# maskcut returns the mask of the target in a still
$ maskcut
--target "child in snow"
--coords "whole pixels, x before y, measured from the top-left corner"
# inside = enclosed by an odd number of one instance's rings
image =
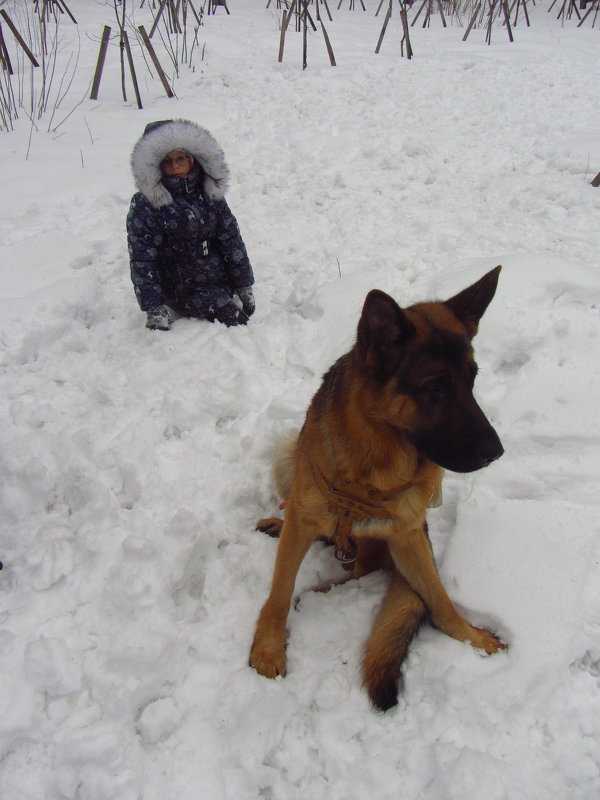
[[[171,309],[180,315],[221,322],[228,326],[246,324],[255,309],[252,287],[254,276],[237,222],[224,197],[228,187],[229,173],[222,149],[207,130],[187,120],[177,119],[150,123],[133,149],[131,162],[137,193],[133,196],[127,218],[127,233],[132,280],[140,308],[147,313],[147,328],[169,330],[173,319]]]

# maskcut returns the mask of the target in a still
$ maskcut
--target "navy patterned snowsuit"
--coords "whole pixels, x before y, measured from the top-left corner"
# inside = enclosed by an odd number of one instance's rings
[[[196,163],[187,178],[163,178],[163,183],[172,195],[173,203],[156,210],[139,191],[132,199],[127,221],[127,229],[132,279],[140,307],[144,312],[165,303],[183,315],[214,319],[216,310],[230,301],[235,289],[252,285],[255,280],[237,222],[225,200],[211,200],[202,191],[203,174],[201,169]]]
[[[133,150],[131,164],[138,191],[132,198],[126,224],[132,281],[138,302],[144,312],[166,305],[183,315],[234,324],[247,321],[247,316],[233,298],[237,291],[254,283],[253,273],[237,222],[224,197],[229,182],[229,171],[220,146],[207,130],[187,120],[168,120],[149,124]],[[161,161],[173,149],[183,149],[194,157],[195,163],[186,178],[167,177],[161,173]]]

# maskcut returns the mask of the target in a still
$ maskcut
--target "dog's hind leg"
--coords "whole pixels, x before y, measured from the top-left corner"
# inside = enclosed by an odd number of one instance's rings
[[[401,668],[410,643],[426,616],[426,608],[419,596],[415,593],[402,575],[395,571],[387,594],[379,611],[371,634],[366,644],[362,666],[363,682],[373,706],[381,711],[385,711],[397,704],[398,692],[400,688]]]

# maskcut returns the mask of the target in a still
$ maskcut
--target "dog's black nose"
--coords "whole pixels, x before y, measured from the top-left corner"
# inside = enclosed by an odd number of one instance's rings
[[[494,433],[494,438],[489,440],[485,445],[481,455],[483,463],[483,466],[488,466],[502,456],[504,452],[504,449],[498,437]]]

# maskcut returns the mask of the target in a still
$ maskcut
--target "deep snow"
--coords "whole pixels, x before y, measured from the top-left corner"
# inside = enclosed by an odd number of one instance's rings
[[[199,31],[206,58],[183,68],[170,101],[139,60],[144,110],[120,97],[117,49],[110,50],[98,102],[85,99],[56,133],[33,132],[25,117],[0,137],[2,173],[0,263],[2,274],[0,325],[3,382],[1,471],[0,796],[5,800],[354,800],[595,799],[600,793],[600,525],[598,519],[598,347],[600,191],[589,184],[600,168],[600,30],[557,21],[544,3],[531,10],[532,27],[517,26],[513,45],[497,27],[490,48],[481,29],[462,42],[463,28],[411,28],[415,59],[401,59],[399,19],[391,22],[380,55],[373,54],[383,20],[370,0],[367,11],[332,8],[333,22],[325,21],[339,66],[330,68],[321,36],[310,35],[307,70],[302,72],[299,36],[289,32],[283,64],[277,64],[278,12],[261,0],[230,0],[230,17],[220,8]],[[254,531],[255,519],[274,513],[278,502],[268,477],[271,447],[280,434],[298,426],[324,369],[351,344],[364,294],[376,286],[403,303],[451,295],[500,262],[503,266],[498,292],[475,341],[480,370],[476,392],[506,446],[504,458],[480,474],[446,477],[443,507],[430,513],[432,538],[444,584],[472,621],[490,624],[510,642],[508,653],[486,658],[426,626],[411,648],[400,705],[386,716],[373,713],[359,683],[360,652],[386,584],[379,573],[322,594],[305,593],[289,620],[288,677],[268,682],[246,666],[255,620],[268,591],[276,542]],[[257,312],[245,330],[180,319],[169,333],[147,331],[129,280],[124,221],[133,187],[127,160],[146,122],[173,116],[193,119],[211,130],[225,150],[233,178],[228,200],[240,224],[256,274]],[[82,43],[81,63],[64,114],[87,93],[103,24],[115,25],[110,3],[71,0]],[[328,549],[316,544],[300,570],[297,592],[340,573]],[[76,44],[76,27],[63,22],[64,52]],[[149,10],[135,2],[135,24],[149,23]]]

